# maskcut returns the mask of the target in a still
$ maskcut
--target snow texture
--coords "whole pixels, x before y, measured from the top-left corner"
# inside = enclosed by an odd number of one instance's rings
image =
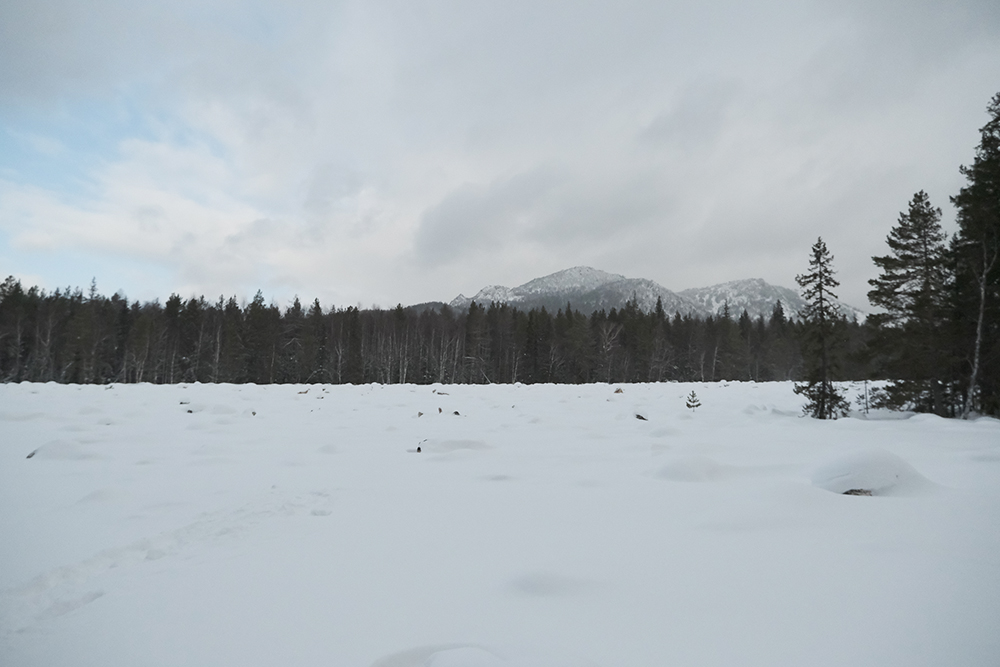
[[[825,423],[804,417],[790,383],[732,384],[410,386],[290,386],[220,385],[126,386],[0,384],[0,665],[16,667],[257,666],[462,667],[610,667],[618,665],[695,665],[699,667],[996,666],[1000,656],[1000,422],[875,413]],[[693,412],[684,405],[693,389],[703,405]],[[873,491],[872,497],[842,495],[857,488]]]

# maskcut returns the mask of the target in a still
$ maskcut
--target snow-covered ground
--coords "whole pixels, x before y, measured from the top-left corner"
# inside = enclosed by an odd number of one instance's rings
[[[612,666],[995,666],[1000,664],[1000,422],[988,419],[966,422],[926,416],[822,422],[800,417],[800,400],[786,383],[608,386],[130,386],[0,385],[0,664],[8,667],[261,666],[385,667]],[[703,404],[694,413],[683,406],[693,388]],[[855,487],[875,492],[873,497],[842,495]]]

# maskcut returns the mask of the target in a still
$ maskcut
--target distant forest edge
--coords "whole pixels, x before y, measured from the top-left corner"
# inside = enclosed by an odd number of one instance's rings
[[[703,318],[666,313],[661,306],[647,313],[630,300],[623,308],[583,315],[569,304],[553,313],[543,308],[523,311],[505,304],[471,305],[466,312],[450,308],[324,309],[317,299],[306,309],[297,299],[284,310],[258,293],[251,302],[241,305],[234,297],[209,303],[204,297],[183,300],[175,293],[164,303],[130,301],[121,295],[103,296],[95,289],[57,290],[50,294],[35,287],[26,290],[11,276],[0,287],[0,379],[7,381],[52,381],[68,383],[355,383],[562,383],[737,380],[797,380],[802,366],[798,325],[777,302],[770,318],[751,319],[747,313]],[[839,325],[850,348],[858,352],[843,368],[843,379],[863,379],[871,374],[863,353],[866,334],[863,325],[843,318]]]

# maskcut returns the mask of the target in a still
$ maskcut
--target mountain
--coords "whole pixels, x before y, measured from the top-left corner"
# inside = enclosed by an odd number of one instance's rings
[[[450,304],[451,308],[466,309],[473,301],[484,306],[494,301],[512,304],[524,310],[543,307],[553,311],[571,304],[573,308],[587,314],[602,309],[621,308],[629,298],[635,297],[640,308],[646,312],[655,308],[657,298],[661,298],[664,309],[671,314],[675,313],[703,315],[700,308],[693,302],[649,280],[641,279],[629,279],[617,274],[612,274],[587,267],[575,267],[535,279],[515,288],[493,285],[484,288],[471,298],[460,294]]]
[[[612,274],[588,267],[579,266],[554,273],[544,277],[534,279],[515,289],[516,293],[527,296],[552,295],[560,293],[571,293],[588,292],[609,284],[625,280],[624,276],[617,274]]]
[[[776,302],[780,300],[787,317],[793,317],[806,303],[797,292],[789,288],[771,285],[761,279],[745,279],[728,282],[706,287],[683,290],[679,293],[698,305],[703,312],[715,315],[722,313],[727,303],[732,317],[737,319],[745,308],[752,319],[762,314],[766,319],[770,316]]]
[[[461,294],[450,302],[452,309],[466,309],[474,301],[483,306],[493,302],[510,304],[524,310],[545,307],[552,312],[569,304],[586,315],[601,309],[621,308],[633,296],[641,309],[648,312],[654,309],[658,297],[669,316],[677,312],[702,317],[721,314],[727,302],[732,318],[738,318],[745,308],[755,320],[759,315],[769,318],[776,302],[781,301],[787,317],[794,318],[805,303],[795,290],[770,284],[761,279],[738,280],[702,288],[689,289],[676,293],[648,279],[633,279],[587,267],[574,267],[532,280],[515,288],[498,285],[486,286],[471,298]],[[845,314],[863,319],[866,313],[845,304],[840,304]]]
[[[761,314],[766,318],[770,316],[776,302],[780,300],[787,317],[793,318],[807,304],[797,291],[784,287],[772,285],[759,278],[732,281],[707,287],[682,290],[679,294],[697,304],[704,313],[721,314],[727,302],[732,318],[738,318],[745,308],[754,320]],[[865,313],[846,304],[838,302],[847,317],[856,316],[860,319],[864,319]]]

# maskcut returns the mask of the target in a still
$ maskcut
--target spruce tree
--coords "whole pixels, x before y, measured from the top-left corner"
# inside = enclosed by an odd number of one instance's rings
[[[770,379],[781,380],[793,380],[793,373],[799,362],[798,346],[794,338],[794,326],[786,317],[782,303],[778,299],[773,308],[767,326],[769,345],[764,354]]]
[[[875,332],[871,345],[880,361],[881,371],[891,379],[877,405],[931,412],[944,416],[947,408],[942,380],[948,372],[948,361],[943,342],[946,319],[947,279],[945,235],[940,226],[941,210],[932,206],[926,193],[922,191],[915,194],[906,213],[902,213],[886,239],[892,254],[872,258],[882,274],[868,282],[873,288],[868,294],[870,303],[884,311],[871,315],[869,323]]]
[[[956,270],[955,282],[956,322],[961,333],[960,351],[966,359],[967,380],[962,415],[967,418],[977,400],[980,411],[990,414],[1000,414],[1000,260],[1000,128],[1000,93],[996,93],[987,108],[991,120],[980,130],[981,136],[973,164],[959,168],[968,183],[951,201],[956,206],[959,229],[952,246]]]
[[[833,378],[838,366],[839,347],[837,337],[840,313],[833,290],[840,284],[834,277],[831,255],[820,237],[812,247],[808,273],[795,277],[802,290],[801,294],[807,303],[799,313],[803,328],[803,354],[805,365],[805,381],[796,385],[794,391],[807,397],[804,413],[819,419],[835,419],[848,413],[848,403],[833,383]]]

